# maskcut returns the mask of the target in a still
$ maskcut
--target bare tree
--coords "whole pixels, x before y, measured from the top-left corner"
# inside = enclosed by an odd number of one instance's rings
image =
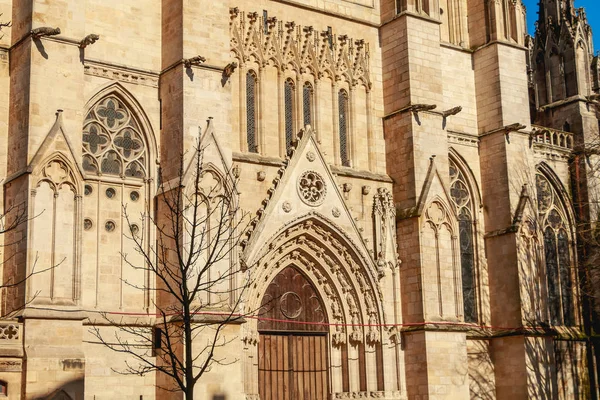
[[[11,21],[5,22],[0,21],[0,32],[3,28],[12,27],[12,23]],[[0,34],[0,38],[1,40],[4,36],[4,33]],[[0,17],[4,16],[3,15],[3,13],[0,13]]]
[[[130,237],[143,261],[143,265],[132,262],[126,253],[121,256],[131,268],[148,272],[155,283],[153,287],[139,286],[128,283],[132,287],[153,293],[152,300],[156,313],[152,326],[116,320],[108,314],[102,315],[113,329],[111,334],[103,333],[99,327],[92,328],[92,332],[102,344],[128,358],[123,368],[113,368],[116,373],[142,375],[157,373],[157,387],[162,390],[182,393],[187,400],[194,399],[194,388],[202,376],[214,366],[232,363],[238,360],[224,358],[218,355],[220,349],[236,338],[224,334],[224,328],[233,323],[239,323],[243,319],[241,303],[249,283],[247,267],[240,269],[236,260],[238,246],[250,218],[240,210],[237,200],[236,180],[228,169],[216,183],[213,170],[209,173],[203,163],[204,150],[198,144],[189,168],[185,171],[182,157],[178,177],[170,181],[160,181],[156,216],[144,216],[156,233],[156,243],[149,244],[144,237],[133,232]],[[124,206],[124,214],[129,226],[133,226]]]

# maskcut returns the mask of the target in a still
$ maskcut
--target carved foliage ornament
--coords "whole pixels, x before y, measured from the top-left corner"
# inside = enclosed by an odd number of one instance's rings
[[[396,227],[395,223],[396,211],[395,206],[391,192],[385,188],[378,188],[374,198],[373,209],[374,229],[374,250],[379,276],[380,278],[384,272],[384,265],[389,262],[394,268],[397,266],[398,258],[396,250]]]
[[[309,73],[318,78],[326,76],[333,80],[344,80],[353,85],[363,85],[369,90],[371,86],[369,75],[369,45],[363,40],[354,40],[345,35],[334,35],[331,30],[321,31],[316,30],[311,26],[300,26],[293,22],[283,22],[274,17],[270,17],[265,20],[256,13],[245,13],[234,7],[230,12],[230,26],[231,48],[241,63],[254,59],[262,66],[270,64],[284,70],[288,68],[300,73]]]

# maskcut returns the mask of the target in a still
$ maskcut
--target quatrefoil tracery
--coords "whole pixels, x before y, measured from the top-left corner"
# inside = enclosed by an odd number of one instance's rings
[[[83,144],[83,166],[85,171],[100,175],[104,174],[143,179],[147,175],[144,168],[146,148],[142,136],[135,120],[124,104],[116,96],[109,96],[91,109],[86,118],[84,125],[82,138]]]

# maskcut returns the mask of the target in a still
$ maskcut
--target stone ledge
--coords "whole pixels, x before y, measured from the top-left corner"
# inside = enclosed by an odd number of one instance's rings
[[[280,167],[284,165],[283,159],[275,157],[264,156],[256,153],[244,153],[234,152],[232,156],[233,161],[272,166],[276,167]]]
[[[336,166],[332,165],[330,167],[333,174],[341,176],[376,181],[389,183],[393,183],[392,178],[385,174],[379,174],[368,171],[361,170],[357,170],[347,167],[340,166]]]

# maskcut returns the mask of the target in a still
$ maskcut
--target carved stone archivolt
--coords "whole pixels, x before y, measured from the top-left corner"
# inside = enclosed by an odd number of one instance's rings
[[[364,85],[369,91],[371,86],[369,75],[369,45],[362,39],[355,40],[344,34],[338,35],[329,30],[320,31],[311,26],[302,26],[295,23],[279,21],[276,17],[267,17],[266,21],[255,12],[245,13],[236,8],[231,8],[230,16],[231,49],[241,63],[253,60],[261,66],[272,65],[282,70],[291,69],[298,73],[312,74],[316,79],[326,77],[334,81],[345,81],[352,85]]]
[[[380,342],[381,336],[379,325],[384,321],[383,312],[380,308],[382,297],[380,290],[364,264],[342,237],[338,236],[324,220],[306,217],[291,224],[272,239],[259,256],[260,264],[256,271],[255,282],[266,282],[255,289],[255,302],[259,302],[266,290],[266,285],[274,279],[283,269],[292,265],[301,266],[302,270],[314,285],[323,299],[328,318],[333,344],[340,345],[347,342],[366,342],[373,343]],[[290,304],[285,303],[291,307],[294,303],[290,297]],[[374,326],[363,327],[368,324]]]

